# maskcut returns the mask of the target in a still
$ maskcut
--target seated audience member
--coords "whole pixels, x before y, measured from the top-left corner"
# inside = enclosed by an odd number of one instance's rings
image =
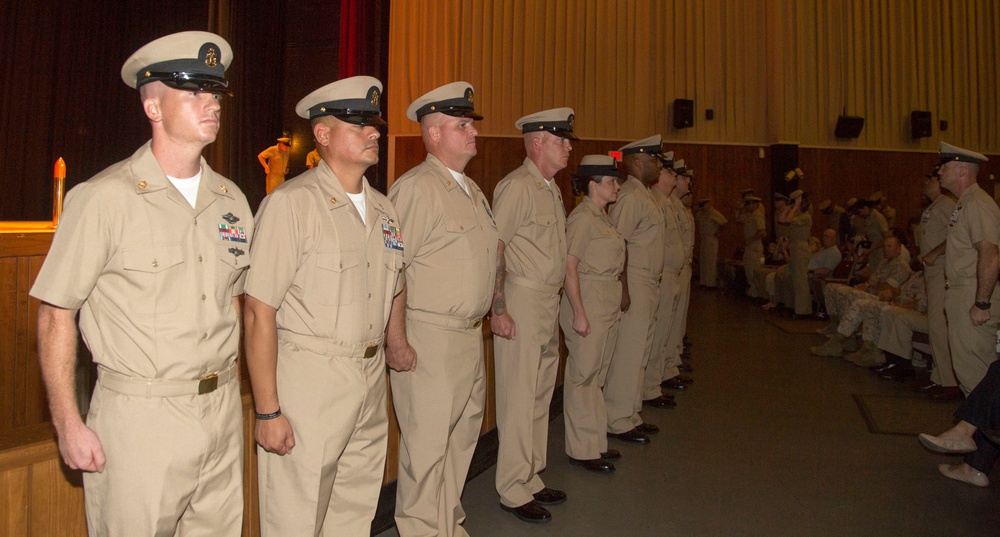
[[[824,298],[830,316],[844,316],[839,323],[830,325],[824,332],[832,335],[825,344],[810,349],[811,353],[820,356],[842,356],[845,349],[844,344],[857,328],[845,314],[852,303],[859,300],[877,300],[881,296],[889,300],[899,295],[900,288],[912,273],[908,265],[903,264],[900,255],[901,242],[895,237],[889,237],[884,240],[882,248],[884,259],[881,265],[874,269],[868,281],[852,286],[837,284],[824,285]]]
[[[919,434],[919,440],[927,448],[936,452],[950,454],[964,454],[963,462],[959,464],[940,464],[938,469],[945,477],[980,487],[990,486],[988,476],[1000,454],[1000,433],[1000,362],[995,361],[989,367],[985,376],[971,392],[954,414],[959,423],[947,431],[937,436]]]
[[[861,367],[868,367],[886,364],[886,357],[877,344],[886,326],[885,321],[892,322],[893,316],[899,314],[917,312],[926,319],[927,301],[922,272],[917,271],[900,288],[895,296],[892,290],[882,291],[876,300],[855,300],[841,317],[838,332],[845,327],[845,322],[853,324],[856,331],[860,323],[861,329],[862,345],[858,351],[846,355],[845,359]],[[887,319],[886,312],[891,312]]]
[[[818,304],[817,311],[817,317],[824,318],[828,316],[825,309],[822,290],[823,282],[835,270],[842,260],[842,254],[837,244],[837,232],[831,228],[827,228],[822,235],[822,247],[810,258],[808,270],[811,292],[814,300]]]

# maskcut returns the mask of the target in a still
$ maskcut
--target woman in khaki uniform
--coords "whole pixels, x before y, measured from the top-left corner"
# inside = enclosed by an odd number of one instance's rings
[[[788,211],[779,217],[780,223],[788,226],[788,235],[790,239],[789,249],[791,257],[789,267],[791,285],[793,293],[794,313],[798,315],[811,315],[812,307],[808,278],[808,264],[811,253],[808,242],[811,234],[812,224],[811,207],[805,194],[801,190],[797,190],[790,195],[791,206]]]
[[[607,419],[602,390],[616,341],[621,311],[621,275],[625,260],[625,243],[605,212],[606,205],[616,200],[620,186],[617,180],[618,174],[613,157],[604,155],[589,155],[584,157],[573,181],[574,195],[584,194],[583,202],[574,209],[567,221],[567,236],[568,250],[565,289],[560,310],[560,320],[569,354],[566,366],[564,392],[566,436],[566,451],[571,463],[591,471],[604,473],[614,471],[614,465],[603,457],[615,457],[607,448]]]

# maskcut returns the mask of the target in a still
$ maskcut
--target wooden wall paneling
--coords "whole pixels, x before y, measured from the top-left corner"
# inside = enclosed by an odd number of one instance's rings
[[[0,433],[13,429],[15,425],[15,408],[18,403],[15,379],[16,379],[17,341],[16,334],[17,276],[18,259],[14,257],[0,257],[0,318],[5,319],[0,324]]]
[[[86,537],[87,528],[84,505],[84,492],[82,484],[82,474],[64,467],[58,457],[33,464],[30,468],[30,523],[29,536],[75,536]]]
[[[486,433],[495,428],[497,423],[496,418],[496,406],[495,359],[492,332],[488,329],[484,329],[483,333],[484,345],[484,364],[486,376],[486,398],[483,422],[481,429],[481,435]]]
[[[23,364],[25,398],[25,406],[22,420],[18,425],[27,425],[49,421],[50,415],[38,356],[37,339],[37,318],[40,301],[29,296],[30,289],[38,275],[44,260],[44,256],[32,256],[20,259],[18,294],[18,314],[17,325],[19,354],[26,358]]]
[[[27,467],[19,467],[0,471],[0,535],[15,536],[28,536],[29,474]]]

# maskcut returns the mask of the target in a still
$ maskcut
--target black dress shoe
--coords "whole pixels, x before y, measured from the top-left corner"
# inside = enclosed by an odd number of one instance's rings
[[[650,439],[648,435],[644,434],[634,428],[629,431],[622,433],[607,433],[607,437],[627,442],[639,444],[646,444],[650,443]]]
[[[518,507],[509,507],[501,503],[501,508],[505,511],[512,513],[518,518],[523,521],[533,523],[545,523],[551,521],[551,513],[535,501],[532,501]]]
[[[621,454],[618,450],[610,449],[608,451],[600,454],[602,459],[610,461],[617,460],[621,459]]]
[[[678,370],[682,372],[692,372],[694,371],[693,367],[689,364],[685,363],[682,362],[682,364],[678,366]]]
[[[940,386],[937,388],[926,392],[931,399],[939,401],[953,401],[963,399],[964,395],[959,387],[948,387]]]
[[[888,380],[902,381],[906,379],[914,377],[916,373],[911,365],[893,364],[893,366],[883,370],[880,374],[881,377]]]
[[[941,387],[941,386],[933,382],[928,379],[926,382],[920,383],[914,386],[914,390],[920,392],[927,393]]]
[[[668,398],[664,395],[662,395],[653,399],[643,400],[643,406],[665,409],[674,408],[677,406],[676,401],[672,398]]]
[[[684,391],[689,387],[685,384],[677,380],[677,376],[672,378],[664,381],[660,383],[661,388],[666,389],[670,389],[680,391]]]
[[[876,374],[880,374],[886,370],[894,366],[894,362],[890,360],[884,363],[870,366],[868,369]]]
[[[555,489],[547,488],[547,487],[533,494],[534,501],[543,505],[557,505],[567,501],[567,496],[565,492]]]
[[[645,434],[654,434],[659,432],[661,430],[655,424],[647,423],[643,423],[634,428],[639,432]]]
[[[583,460],[570,457],[569,461],[571,465],[578,466],[595,473],[610,473],[615,471],[614,465],[608,461],[600,458]]]

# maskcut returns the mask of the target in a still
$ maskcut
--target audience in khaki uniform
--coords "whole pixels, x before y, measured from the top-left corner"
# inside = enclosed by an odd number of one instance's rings
[[[568,251],[564,294],[561,302],[560,321],[568,351],[563,389],[566,449],[571,464],[599,473],[613,472],[615,468],[610,460],[620,458],[620,452],[608,449],[607,420],[603,390],[618,332],[621,313],[621,276],[625,261],[625,241],[611,223],[605,211],[608,204],[616,201],[620,188],[618,171],[614,158],[606,155],[586,155],[573,177],[573,193],[584,197],[567,219],[567,237]]]
[[[623,280],[622,301],[623,314],[619,336],[608,373],[605,395],[608,415],[608,435],[619,440],[636,443],[646,443],[650,441],[648,434],[657,432],[658,428],[653,424],[645,423],[639,415],[641,408],[640,381],[651,351],[655,312],[659,298],[658,286],[662,273],[664,239],[663,215],[648,188],[658,180],[660,168],[661,136],[655,135],[625,145],[620,149],[629,175],[622,185],[617,202],[609,207],[609,216],[615,227],[627,242],[627,261],[626,276]]]
[[[266,194],[270,194],[272,191],[283,183],[288,172],[288,163],[290,155],[291,137],[283,136],[276,139],[277,144],[266,149],[258,155],[258,160],[264,169],[266,176]]]
[[[736,219],[743,225],[744,241],[744,247],[742,259],[744,266],[744,271],[748,286],[747,295],[752,298],[762,298],[767,295],[760,288],[756,277],[757,269],[763,265],[764,253],[763,239],[766,233],[764,215],[758,210],[761,206],[761,198],[752,195],[752,190],[742,200],[742,206],[738,209]]]
[[[48,255],[30,293],[40,301],[38,324],[40,362],[60,451],[68,468],[83,471],[87,523],[90,535],[241,535],[243,441],[241,401],[236,365],[239,343],[240,296],[254,227],[248,202],[234,183],[214,172],[200,154],[219,132],[220,94],[231,93],[224,74],[232,59],[231,47],[221,36],[205,32],[182,32],[157,39],[136,51],[122,66],[121,77],[129,87],[138,88],[143,110],[152,127],[152,139],[130,156],[70,191]],[[74,391],[77,334],[74,319],[79,310],[81,331],[99,371],[86,424],[81,421]]]
[[[482,190],[463,170],[477,153],[474,121],[483,118],[474,111],[474,90],[467,82],[454,82],[432,90],[414,101],[407,109],[407,118],[419,122],[427,154],[426,160],[397,179],[388,193],[400,215],[407,239],[404,255],[406,286],[394,302],[387,333],[387,361],[391,371],[393,403],[402,435],[399,455],[395,513],[396,526],[401,536],[422,535],[465,536],[461,496],[484,416],[486,381],[481,323],[492,302],[496,274],[498,238],[493,216]]]
[[[392,301],[400,284],[405,240],[395,209],[386,197],[371,187],[363,173],[378,161],[381,83],[372,77],[351,77],[323,86],[300,100],[295,113],[310,120],[322,161],[319,165],[277,188],[263,201],[256,218],[258,233],[251,250],[251,265],[246,284],[246,356],[257,416],[258,472],[262,535],[369,535],[380,491],[386,453],[387,423],[385,365],[382,343]]]
[[[566,167],[572,146],[574,117],[572,108],[557,108],[522,117],[514,124],[523,134],[527,156],[523,164],[499,182],[494,193],[494,209],[500,241],[492,324],[495,350],[497,420],[499,439],[496,484],[503,508],[526,522],[548,521],[551,515],[541,506],[562,503],[567,498],[564,492],[546,487],[538,474],[546,468],[549,406],[554,388],[559,359],[558,311],[561,291],[566,271],[566,212],[559,186],[554,179],[555,174]]]
[[[811,235],[812,224],[811,207],[806,194],[801,190],[796,190],[789,195],[791,205],[778,216],[779,225],[784,225],[788,228],[790,260],[788,274],[792,291],[792,296],[795,316],[807,316],[812,314],[813,310],[808,279],[808,264],[811,253],[809,248],[808,241]]]

